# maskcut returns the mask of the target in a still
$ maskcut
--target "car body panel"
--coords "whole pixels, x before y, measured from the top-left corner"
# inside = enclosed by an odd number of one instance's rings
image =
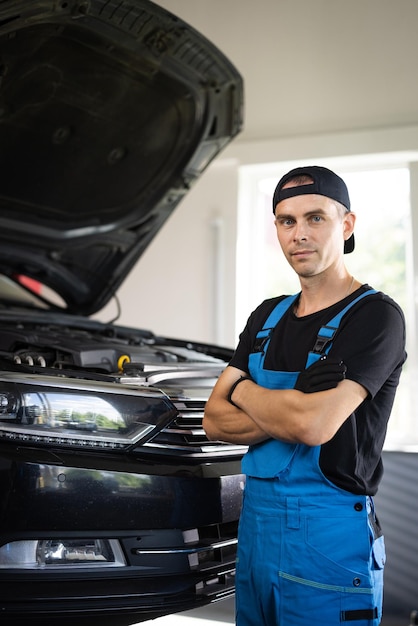
[[[0,312],[0,432],[0,603],[3,623],[72,623],[129,624],[192,608],[233,595],[237,533],[244,481],[239,462],[246,448],[207,440],[201,425],[205,401],[232,351],[216,346],[154,336],[149,332],[59,314],[52,324],[50,311],[27,314],[15,322]],[[98,391],[98,400],[109,389],[113,397],[134,398],[134,408],[143,401],[155,400],[159,416],[141,419],[151,425],[142,439],[125,437],[120,445],[111,446],[99,439],[100,427],[91,427],[89,422],[66,422],[50,427],[48,415],[22,405],[30,419],[8,401],[10,382],[46,389],[49,381],[54,394],[61,390],[69,413],[75,408],[67,389]],[[83,554],[111,541],[114,558],[107,562],[92,561]],[[58,552],[64,547],[70,556],[44,563],[44,552]],[[121,353],[127,358],[119,369]],[[74,543],[76,556],[70,555]]]
[[[89,318],[109,301],[168,217],[215,156],[237,135],[242,126],[243,81],[238,71],[218,49],[183,21],[148,0],[1,0],[0,7],[0,165],[3,174],[0,192],[0,610],[2,626],[40,624],[121,626],[196,607],[233,595],[238,522],[244,481],[239,462],[246,448],[208,440],[201,425],[205,402],[233,352],[225,347],[159,336],[148,330],[103,323]]]

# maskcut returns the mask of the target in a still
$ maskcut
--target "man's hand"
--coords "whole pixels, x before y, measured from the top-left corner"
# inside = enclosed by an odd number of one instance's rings
[[[312,393],[326,390],[334,388],[344,379],[347,368],[341,359],[330,359],[324,355],[307,369],[300,373],[296,381],[294,388],[305,393]]]

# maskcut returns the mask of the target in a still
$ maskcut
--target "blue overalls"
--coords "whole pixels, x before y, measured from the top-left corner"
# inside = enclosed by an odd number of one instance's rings
[[[236,588],[237,602],[237,626],[335,626],[341,624],[356,626],[378,626],[381,618],[385,554],[384,541],[375,519],[372,497],[353,494],[336,486],[324,476],[319,465],[320,446],[311,447],[301,444],[291,444],[272,439],[250,447],[243,460],[243,472],[247,475],[239,533]],[[249,368],[252,378],[263,387],[279,389],[293,388],[299,372],[280,372],[263,369],[271,331],[297,296],[290,296],[278,304],[257,336],[258,343],[264,342],[263,348],[249,356]],[[306,367],[329,351],[333,337],[344,314],[363,297],[376,291],[370,290],[353,301],[320,330],[315,347],[308,355]]]

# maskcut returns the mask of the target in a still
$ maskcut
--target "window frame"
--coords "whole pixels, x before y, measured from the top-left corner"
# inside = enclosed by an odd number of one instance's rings
[[[261,231],[264,227],[264,220],[259,219],[260,211],[265,211],[265,201],[261,200],[259,189],[264,180],[271,178],[279,179],[282,174],[294,167],[313,163],[333,169],[344,177],[344,173],[359,172],[366,170],[404,167],[409,170],[411,218],[411,245],[406,252],[406,286],[408,294],[408,309],[405,313],[407,318],[407,341],[408,361],[402,374],[401,387],[398,392],[385,446],[386,449],[418,451],[418,417],[414,416],[413,409],[416,405],[416,392],[413,382],[418,365],[417,358],[416,338],[418,299],[415,294],[418,289],[415,285],[418,275],[418,255],[413,251],[418,250],[418,154],[393,152],[388,154],[376,154],[302,160],[269,162],[241,165],[239,169],[239,180],[237,230],[236,318],[236,340],[246,321],[249,314],[265,296],[265,276],[260,273],[254,260],[262,253],[263,237]],[[393,432],[396,427],[398,413],[411,419],[410,431],[398,439]],[[299,289],[297,277],[295,278],[293,293]]]

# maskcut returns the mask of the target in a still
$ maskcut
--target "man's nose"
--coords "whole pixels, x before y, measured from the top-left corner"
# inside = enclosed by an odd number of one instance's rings
[[[307,238],[307,231],[306,224],[302,223],[299,223],[295,225],[294,236],[294,240],[297,241],[305,241]]]

